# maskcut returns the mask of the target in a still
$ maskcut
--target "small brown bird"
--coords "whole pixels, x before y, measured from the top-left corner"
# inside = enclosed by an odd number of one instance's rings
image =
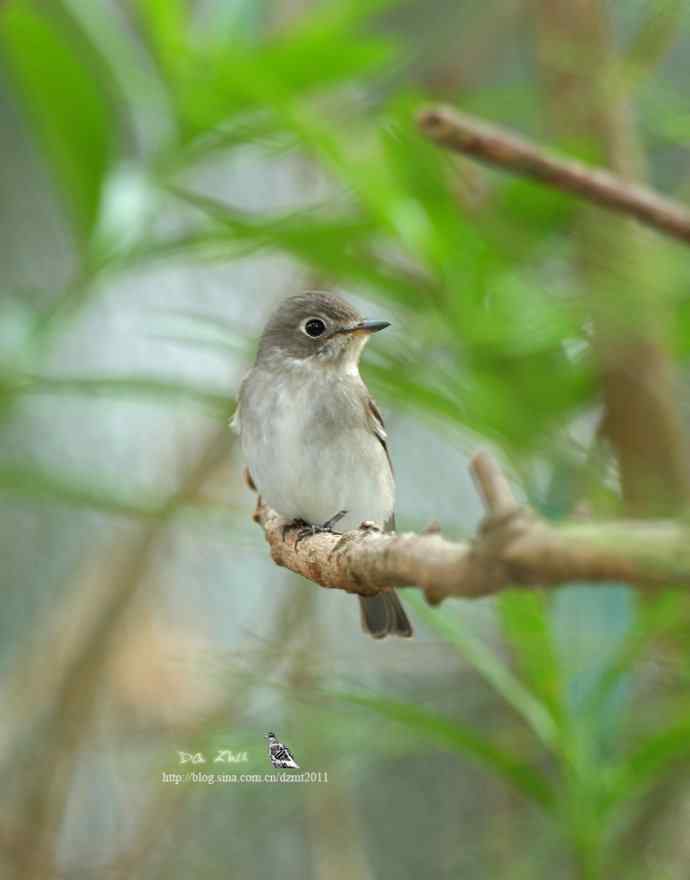
[[[394,479],[382,417],[359,374],[360,354],[371,335],[389,326],[388,322],[366,320],[340,297],[323,293],[307,293],[287,298],[272,314],[262,334],[255,364],[241,384],[238,407],[233,419],[253,481],[264,501],[284,517],[313,526],[312,531],[331,530],[336,523],[343,531],[356,528],[364,521],[370,521],[389,531],[394,529]],[[377,639],[392,634],[411,637],[413,629],[394,590],[369,597],[359,597],[363,629]]]

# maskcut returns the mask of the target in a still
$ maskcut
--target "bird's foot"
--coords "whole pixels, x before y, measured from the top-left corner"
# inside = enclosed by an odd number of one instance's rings
[[[347,515],[348,511],[344,509],[338,512],[332,517],[328,520],[320,527],[320,531],[334,532],[334,526]]]
[[[299,525],[300,526],[295,543],[295,549],[303,539],[319,534],[326,533],[337,534],[334,530],[334,526],[347,514],[347,510],[341,510],[328,520],[321,525],[308,524],[302,520],[296,520],[289,524],[289,528]]]
[[[304,520],[300,518],[296,518],[284,524],[281,528],[281,538],[284,542],[287,534],[287,533],[295,529],[299,529],[300,533],[304,529],[309,527],[309,524]]]

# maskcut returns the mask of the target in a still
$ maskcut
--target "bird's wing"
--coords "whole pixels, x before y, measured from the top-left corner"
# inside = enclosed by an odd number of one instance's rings
[[[372,397],[368,397],[367,404],[367,410],[369,417],[369,422],[374,434],[381,444],[385,452],[388,463],[393,474],[393,467],[387,443],[387,435],[381,413]],[[386,531],[395,531],[395,514],[393,511],[384,526]]]
[[[230,420],[229,424],[230,428],[235,434],[239,435],[241,431],[240,410],[240,405],[238,401],[233,415]]]
[[[241,431],[241,403],[243,387],[251,371],[250,369],[243,377],[238,388],[236,408],[229,423],[231,430],[235,433],[239,435]]]
[[[369,418],[369,424],[374,434],[381,444],[386,454],[387,459],[392,473],[393,469],[387,443],[387,435],[382,416],[373,398],[369,397],[367,400],[367,411]]]
[[[272,760],[290,766],[299,767],[288,747],[283,744],[279,744],[279,747],[272,754]]]

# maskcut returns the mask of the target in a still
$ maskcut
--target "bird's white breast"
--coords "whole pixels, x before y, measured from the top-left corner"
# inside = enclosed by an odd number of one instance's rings
[[[349,512],[336,528],[343,530],[356,527],[365,519],[384,525],[394,509],[394,482],[385,450],[371,428],[365,409],[364,389],[360,377],[300,366],[286,371],[280,376],[255,368],[244,381],[241,397],[240,430],[244,454],[259,492],[269,505],[285,517],[302,519],[320,525],[342,510]]]

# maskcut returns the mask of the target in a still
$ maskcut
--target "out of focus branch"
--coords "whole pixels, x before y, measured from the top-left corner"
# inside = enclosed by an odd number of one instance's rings
[[[470,542],[449,542],[436,531],[420,534],[391,534],[363,527],[343,534],[321,533],[298,540],[298,530],[260,500],[253,518],[263,528],[274,562],[325,587],[366,595],[401,586],[416,586],[423,589],[429,602],[435,605],[448,596],[468,598],[490,595],[512,586],[556,586],[575,581],[601,582],[620,581],[648,589],[690,585],[690,528],[672,521],[571,522],[555,528],[515,501],[506,477],[489,453],[479,452],[470,465],[488,517]]]
[[[581,276],[592,323],[592,350],[598,360],[604,409],[604,433],[616,455],[625,510],[636,517],[683,516],[690,505],[690,446],[677,395],[677,375],[668,346],[670,336],[668,299],[659,296],[658,243],[641,234],[645,231],[628,219],[664,220],[656,227],[687,242],[688,221],[683,209],[640,186],[647,164],[643,145],[639,141],[629,90],[622,74],[610,2],[603,0],[531,0],[537,67],[555,137],[593,144],[627,194],[642,195],[641,205],[652,214],[600,212],[590,201],[581,206],[574,229],[574,267]]]
[[[690,211],[683,204],[667,198],[646,187],[628,182],[619,176],[601,168],[594,168],[574,159],[565,159],[507,130],[445,106],[439,106],[423,110],[417,119],[421,131],[437,144],[453,151],[472,156],[485,162],[537,180],[556,188],[582,197],[601,206],[632,216],[642,222],[690,245]]]
[[[19,706],[20,719],[15,728],[18,737],[41,715],[50,729],[50,737],[30,767],[30,776],[23,778],[24,800],[18,812],[17,826],[21,833],[28,829],[26,839],[19,838],[14,876],[35,880],[57,876],[56,828],[60,827],[73,782],[80,746],[89,733],[101,691],[102,675],[118,630],[151,563],[163,530],[180,506],[194,498],[227,451],[225,429],[214,432],[202,450],[181,487],[161,508],[160,516],[141,532],[118,559],[118,552],[110,551],[107,562],[102,565],[104,576],[103,588],[94,595],[80,598],[80,607],[68,605],[58,617],[60,623],[68,612],[71,619],[82,618],[70,642],[68,628],[51,626],[40,641],[41,646],[59,641],[62,649],[49,654],[49,671],[45,670],[46,653],[35,649],[30,652],[31,662],[19,666],[15,678],[6,688],[11,698],[27,701]],[[17,745],[2,737],[0,743],[11,756],[10,747]],[[6,756],[0,747],[0,760]]]

